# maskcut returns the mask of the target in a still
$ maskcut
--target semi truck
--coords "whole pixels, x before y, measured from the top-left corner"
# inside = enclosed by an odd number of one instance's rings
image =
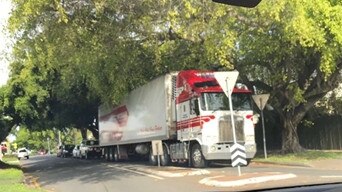
[[[165,166],[172,162],[186,163],[197,168],[207,167],[209,162],[218,161],[231,161],[230,147],[234,144],[232,120],[234,118],[236,142],[245,145],[247,161],[253,158],[256,153],[256,148],[253,115],[251,96],[252,92],[242,84],[234,84],[231,96],[232,110],[230,110],[228,98],[215,75],[216,72],[208,71],[186,70],[166,74],[155,79],[129,93],[120,104],[115,106],[102,104],[99,108],[99,144],[104,150],[104,157],[109,161],[118,161],[128,159],[134,156],[139,156],[146,159],[153,165],[159,164]],[[160,149],[155,148],[152,143],[159,143]],[[227,78],[231,73],[227,72]],[[233,110],[233,116],[230,115]]]

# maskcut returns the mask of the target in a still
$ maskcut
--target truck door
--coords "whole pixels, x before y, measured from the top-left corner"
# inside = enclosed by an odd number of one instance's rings
[[[193,127],[197,125],[198,121],[196,118],[198,115],[199,111],[198,107],[199,106],[194,103],[198,102],[197,99],[192,99],[178,104],[177,111],[177,135],[178,139],[184,141],[193,139],[192,136]]]

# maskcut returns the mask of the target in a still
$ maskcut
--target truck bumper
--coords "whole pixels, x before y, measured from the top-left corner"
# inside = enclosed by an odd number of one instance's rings
[[[215,144],[213,145],[208,146],[206,145],[202,145],[202,153],[206,160],[229,160],[231,159],[230,146],[231,148],[232,144]],[[246,152],[247,159],[250,159],[254,157],[256,153],[256,145],[255,143],[253,144],[245,144]]]

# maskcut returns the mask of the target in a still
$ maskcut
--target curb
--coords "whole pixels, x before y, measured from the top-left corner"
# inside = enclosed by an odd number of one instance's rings
[[[254,165],[252,164],[257,165],[278,165],[285,166],[300,167],[311,168],[314,166],[308,165],[310,164],[300,163],[290,163],[276,162],[260,161],[252,161],[251,164]]]

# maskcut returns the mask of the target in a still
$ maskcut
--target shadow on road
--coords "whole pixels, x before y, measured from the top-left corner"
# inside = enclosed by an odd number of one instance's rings
[[[53,156],[37,156],[30,159],[21,161],[22,166],[23,170],[26,174],[33,175],[39,177],[39,184],[43,187],[48,185],[55,184],[61,182],[66,182],[72,180],[76,180],[78,184],[87,183],[99,183],[111,180],[118,180],[129,177],[133,176],[136,174],[109,167],[104,164],[104,160],[95,159],[93,160],[87,160],[68,158],[60,158]]]

